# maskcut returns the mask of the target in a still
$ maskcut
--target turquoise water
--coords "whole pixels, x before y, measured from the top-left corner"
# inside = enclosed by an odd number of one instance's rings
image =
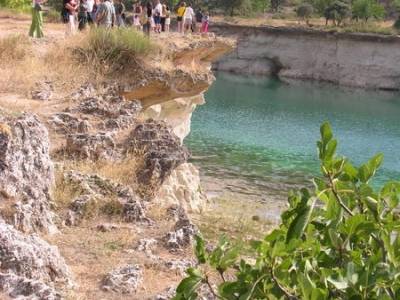
[[[338,152],[352,159],[354,163],[359,164],[378,152],[384,153],[385,158],[383,166],[374,182],[376,186],[389,179],[400,179],[400,95],[396,93],[343,89],[336,86],[305,82],[287,84],[271,78],[249,78],[224,73],[217,75],[217,79],[206,95],[206,105],[197,108],[193,116],[191,133],[185,142],[193,153],[193,162],[199,166],[204,176],[224,180],[237,180],[238,185],[245,184],[259,190],[275,191],[277,196],[281,190],[285,191],[308,182],[311,177],[319,172],[317,157],[316,142],[319,137],[319,127],[322,122],[329,121],[339,142]]]

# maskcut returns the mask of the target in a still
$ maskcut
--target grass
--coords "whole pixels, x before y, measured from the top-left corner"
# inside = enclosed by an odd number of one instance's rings
[[[17,61],[24,59],[29,52],[29,49],[31,44],[28,37],[24,35],[11,35],[4,38],[0,39],[0,64],[13,64]]]
[[[343,32],[358,33],[371,33],[387,35],[393,35],[397,34],[396,30],[392,27],[383,27],[380,25],[374,22],[364,22],[360,21],[362,22],[357,22],[350,24],[347,25],[342,28],[339,28],[339,31]]]
[[[87,35],[82,46],[79,46],[75,49],[82,61],[95,67],[105,70],[109,70],[113,71],[118,70],[125,69],[137,64],[138,57],[147,55],[155,48],[154,44],[142,33],[131,28],[116,28],[112,30],[101,28],[96,28],[87,33]]]
[[[225,197],[216,198],[212,206],[202,214],[194,216],[195,222],[199,227],[203,235],[206,240],[216,242],[222,234],[227,235],[231,240],[242,241],[254,239],[262,239],[274,225],[270,221],[263,219],[258,216],[259,211],[266,208],[262,204],[224,196]]]

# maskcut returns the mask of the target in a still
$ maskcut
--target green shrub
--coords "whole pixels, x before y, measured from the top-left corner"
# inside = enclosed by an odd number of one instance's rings
[[[325,11],[329,6],[333,4],[334,0],[311,0],[310,2],[312,5],[315,11],[321,16],[323,16],[325,12]]]
[[[385,8],[379,3],[375,0],[356,0],[353,2],[352,9],[352,17],[356,19],[361,19],[367,21],[371,18],[380,19],[382,19],[385,15]]]
[[[328,21],[331,20],[333,21],[334,25],[340,25],[345,19],[350,17],[351,15],[351,8],[350,4],[344,1],[340,0],[336,0],[330,5],[325,9],[324,16],[326,20],[326,24],[328,24]]]
[[[289,207],[281,216],[281,225],[260,241],[253,242],[252,246],[255,252],[255,259],[239,259],[240,249],[223,237],[213,251],[207,251],[203,240],[197,236],[195,251],[199,264],[197,268],[187,269],[188,276],[178,286],[175,300],[197,299],[197,289],[204,284],[220,299],[313,299],[317,300],[332,299],[372,300],[377,299],[400,299],[400,219],[399,214],[400,192],[400,182],[389,182],[377,191],[369,184],[382,162],[383,156],[378,154],[360,167],[353,166],[348,159],[336,156],[337,141],[333,137],[330,125],[326,123],[321,126],[321,140],[317,143],[322,176],[313,180],[315,188],[311,191],[305,188],[290,194],[288,199]],[[246,252],[241,257],[251,257],[252,252]],[[218,284],[218,289],[214,290],[213,283]]]
[[[103,28],[91,29],[82,46],[77,47],[76,51],[82,59],[96,67],[105,67],[113,69],[119,69],[132,66],[136,61],[139,56],[148,54],[154,47],[149,38],[145,36],[142,32],[129,28],[115,28],[111,30]]]
[[[400,18],[398,18],[393,25],[394,28],[398,30],[400,30]]]
[[[46,22],[54,23],[58,23],[61,22],[61,16],[60,12],[54,9],[49,9],[51,10],[46,11],[44,15]]]
[[[298,17],[306,21],[308,25],[309,18],[313,15],[314,9],[312,5],[308,3],[303,3],[299,5],[296,10],[297,17]]]
[[[32,3],[32,1],[28,0],[0,0],[0,7],[4,7],[19,10],[26,11],[30,10]]]

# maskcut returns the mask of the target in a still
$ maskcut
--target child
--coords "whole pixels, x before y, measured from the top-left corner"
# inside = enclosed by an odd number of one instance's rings
[[[202,23],[201,33],[208,33],[209,21],[209,13],[207,12],[205,12],[203,16]]]

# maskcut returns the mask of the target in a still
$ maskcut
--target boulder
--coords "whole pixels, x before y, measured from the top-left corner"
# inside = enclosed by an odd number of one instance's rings
[[[187,161],[189,157],[189,153],[186,147],[182,146],[178,137],[174,134],[169,126],[164,122],[150,119],[137,125],[130,134],[126,144],[126,151],[135,153],[142,156],[144,161],[141,167],[137,171],[137,180],[141,188],[141,193],[147,196],[153,197],[163,183],[178,166]]]
[[[102,285],[102,289],[106,291],[112,291],[123,294],[131,294],[136,292],[143,280],[143,273],[142,268],[138,265],[127,265],[114,270],[107,274],[103,280]]]
[[[56,283],[65,287],[73,287],[72,276],[64,260],[59,253],[57,247],[49,245],[47,242],[35,235],[26,235],[18,231],[0,219],[0,290],[9,294],[14,297],[20,295],[22,296],[37,295],[39,299],[58,299],[53,288]],[[42,298],[38,295],[48,295],[48,298],[44,297]]]
[[[9,118],[0,120],[0,139],[0,213],[8,222],[13,224],[17,229],[27,232],[32,232],[40,230],[51,233],[58,231],[53,221],[54,215],[50,208],[50,189],[53,184],[54,180],[53,164],[50,158],[49,151],[49,143],[48,132],[46,128],[35,115],[28,114],[24,114],[17,118]]]

